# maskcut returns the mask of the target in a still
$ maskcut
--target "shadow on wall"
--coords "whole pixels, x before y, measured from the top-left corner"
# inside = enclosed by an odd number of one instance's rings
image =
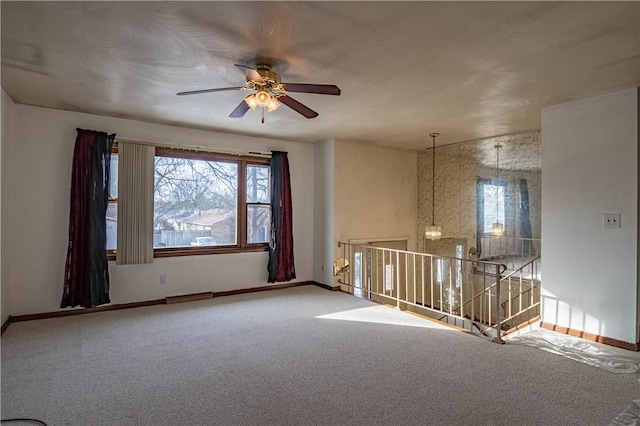
[[[541,317],[543,322],[551,326],[557,326],[559,331],[563,332],[566,328],[587,334],[605,337],[606,330],[601,320],[585,312],[581,309],[562,300],[555,296],[550,294],[543,289],[541,297]]]

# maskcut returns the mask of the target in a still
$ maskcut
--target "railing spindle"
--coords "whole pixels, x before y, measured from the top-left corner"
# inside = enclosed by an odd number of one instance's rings
[[[416,303],[417,301],[417,296],[416,275],[417,267],[416,262],[416,258],[415,254],[412,255],[413,273],[413,294],[414,292],[413,298],[413,302]]]
[[[467,263],[461,261],[460,274],[461,274],[460,281],[460,286],[459,290],[460,298],[460,315],[463,319],[464,317],[464,293],[466,288],[465,284],[466,278],[466,273]]]
[[[434,267],[433,256],[430,255],[430,297],[431,295],[430,302],[430,308],[435,309],[433,294],[434,296]]]
[[[453,296],[453,288],[452,284],[453,278],[453,261],[449,259],[448,265],[449,263],[449,292],[448,296],[449,314],[451,315],[453,312],[453,303],[452,303],[454,299]]]
[[[403,300],[409,302],[409,283],[408,268],[408,264],[409,258],[407,254],[403,252],[401,256],[400,255],[400,260],[404,260],[404,275],[403,279],[405,283],[404,290],[404,295]],[[402,273],[401,276],[402,278]]]
[[[522,298],[523,292],[523,275],[522,271],[520,271],[519,276],[519,298],[518,296],[519,302],[519,312],[522,311],[523,307],[522,305],[523,303],[523,296]],[[509,316],[511,316],[511,312],[510,311]]]
[[[475,319],[475,295],[474,297],[475,289],[475,281],[474,270],[474,265],[472,262],[471,267],[471,297],[471,320],[474,321]]]
[[[493,341],[502,342],[502,326],[510,326],[512,319],[522,320],[525,316],[537,315],[540,303],[536,301],[535,288],[539,278],[540,257],[536,256],[524,265],[500,277],[506,266],[493,262],[428,254],[376,247],[339,243],[340,251],[352,266],[347,274],[340,277],[339,284],[350,287],[349,292],[381,302],[380,297],[386,298],[386,303],[394,299],[397,308],[407,309],[410,305],[442,314],[446,318],[460,318],[464,327],[473,329],[472,324],[466,318],[492,328]],[[523,257],[530,248],[523,246],[511,246],[512,251],[518,247]],[[356,256],[359,262],[356,275]],[[529,298],[525,301],[525,294],[528,290]],[[488,279],[493,272],[495,280]],[[508,286],[507,293],[503,289],[504,284]],[[428,283],[426,277],[428,272],[430,276]],[[471,309],[466,308],[471,302]],[[510,304],[506,309],[504,303]]]
[[[426,305],[425,292],[425,267],[426,269],[425,262],[425,256],[420,255],[419,257],[420,263],[420,300],[422,305],[424,306]]]
[[[498,342],[502,342],[501,335],[501,316],[500,309],[501,305],[500,300],[500,284],[501,280],[500,273],[500,265],[495,265],[496,277],[496,318],[497,316],[496,325],[496,339]]]
[[[396,292],[397,300],[397,308],[400,309],[400,268],[399,253],[400,252],[396,251],[396,263],[395,267],[396,277],[395,287],[397,288]]]
[[[444,312],[443,293],[443,279],[442,275],[443,275],[442,271],[443,267],[443,261],[441,257],[436,263],[437,265],[437,271],[439,294],[439,310],[443,312]]]

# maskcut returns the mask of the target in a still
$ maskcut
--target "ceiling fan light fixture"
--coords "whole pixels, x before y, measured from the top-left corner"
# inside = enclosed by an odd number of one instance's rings
[[[246,96],[244,100],[247,104],[252,110],[255,110],[258,105],[257,103],[255,94],[251,94],[251,95]]]
[[[278,100],[274,97],[272,97],[267,107],[267,111],[270,112],[274,111],[280,107],[281,105],[281,103],[277,101]]]
[[[255,100],[258,106],[263,107],[268,107],[272,99],[270,94],[267,91],[261,90],[255,94]]]
[[[178,96],[193,95],[238,90],[251,90],[251,94],[245,97],[230,114],[229,118],[242,118],[249,109],[255,110],[258,106],[262,108],[263,123],[265,112],[273,112],[283,104],[308,119],[317,117],[318,113],[291,97],[285,92],[291,92],[330,95],[341,95],[340,87],[328,84],[282,83],[279,74],[271,69],[271,65],[260,63],[255,68],[239,64],[234,64],[237,69],[245,75],[246,82],[245,86],[215,88],[186,91],[177,93]]]

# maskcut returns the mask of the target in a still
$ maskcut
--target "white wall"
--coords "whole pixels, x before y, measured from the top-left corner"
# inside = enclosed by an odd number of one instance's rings
[[[0,323],[4,324],[10,314],[9,295],[9,283],[8,279],[9,265],[7,259],[7,255],[9,246],[1,236],[6,235],[6,231],[9,224],[8,220],[9,216],[5,214],[8,204],[5,200],[9,192],[5,188],[8,184],[9,180],[4,177],[10,171],[9,154],[9,148],[13,135],[13,126],[14,104],[3,88],[1,95],[1,104],[0,108],[1,114],[0,155],[0,264],[0,299],[1,303],[0,310]]]
[[[417,204],[417,152],[398,150],[335,140],[334,154],[334,258],[341,256],[343,252],[336,246],[339,241],[347,242],[352,239],[372,239],[380,240],[400,238],[408,238],[408,249],[414,252],[416,248]]]
[[[327,285],[333,286],[333,248],[334,194],[334,142],[332,138],[315,144],[314,151],[314,224],[314,257],[313,276],[314,281]]]
[[[636,88],[546,108],[542,111],[542,256],[544,261],[542,288],[542,318],[543,322],[633,343],[637,342],[638,258],[637,217],[638,195],[638,117]],[[603,229],[603,213],[621,213],[621,229]]]
[[[121,119],[19,105],[14,106],[15,137],[10,142],[12,170],[8,179],[12,186],[8,194],[3,193],[2,205],[13,219],[7,234],[3,233],[2,238],[11,248],[8,254],[11,315],[19,315],[58,310],[61,299],[68,235],[69,195],[73,150],[77,127],[115,133],[120,138],[213,147],[233,151],[261,151],[280,150],[289,152],[293,206],[293,226],[297,281],[313,280],[313,248],[314,202],[313,185],[314,145],[217,133]],[[167,296],[205,291],[223,291],[267,285],[267,252],[252,253],[161,258],[148,265],[117,265],[110,261],[111,303],[123,303],[163,298]],[[161,273],[167,276],[167,285],[158,284]],[[3,250],[3,262],[8,255]]]

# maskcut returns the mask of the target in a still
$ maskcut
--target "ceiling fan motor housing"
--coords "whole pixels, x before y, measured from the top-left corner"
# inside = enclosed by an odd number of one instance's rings
[[[277,72],[272,71],[270,66],[265,64],[257,64],[256,70],[260,75],[268,84],[272,85],[279,85],[281,82],[280,76]]]

